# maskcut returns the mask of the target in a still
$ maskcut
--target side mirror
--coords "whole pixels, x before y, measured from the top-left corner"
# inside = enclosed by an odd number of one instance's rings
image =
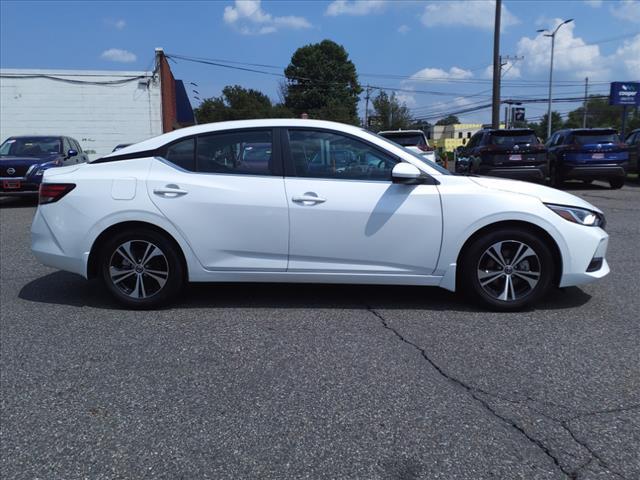
[[[78,153],[77,151],[73,149],[69,149],[67,153],[67,157],[70,158],[78,155]]]
[[[410,184],[408,185],[425,183],[425,181],[428,177],[424,174],[415,166],[406,162],[400,162],[393,167],[391,174],[393,183],[400,184]]]

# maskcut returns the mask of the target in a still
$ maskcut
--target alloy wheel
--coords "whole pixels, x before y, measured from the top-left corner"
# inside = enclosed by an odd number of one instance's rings
[[[169,264],[164,253],[157,245],[145,240],[130,240],[119,245],[112,254],[109,263],[109,276],[114,286],[124,294],[134,299],[146,299],[158,293],[165,285],[169,277]]]
[[[477,267],[477,279],[483,291],[494,299],[506,302],[512,302],[520,299],[530,294],[536,288],[541,276],[541,263],[539,257],[532,247],[521,241],[515,240],[507,240],[494,243],[481,254]]]

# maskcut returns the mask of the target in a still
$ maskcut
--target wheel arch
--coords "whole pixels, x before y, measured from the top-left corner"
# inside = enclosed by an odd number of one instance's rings
[[[491,223],[480,228],[470,235],[459,250],[456,260],[456,290],[459,290],[461,274],[459,275],[461,267],[461,259],[469,245],[478,238],[484,234],[500,228],[518,228],[527,230],[543,238],[545,242],[550,248],[554,262],[557,267],[554,272],[553,283],[556,287],[559,285],[563,270],[563,262],[560,248],[551,234],[543,228],[535,224],[521,220],[508,220]]]
[[[94,241],[91,247],[87,263],[87,278],[90,279],[97,277],[99,270],[99,265],[100,251],[107,238],[118,233],[135,228],[146,228],[166,237],[174,246],[184,268],[185,274],[185,281],[189,277],[189,266],[182,248],[178,241],[167,231],[161,227],[151,223],[142,221],[124,221],[112,225],[101,232]]]

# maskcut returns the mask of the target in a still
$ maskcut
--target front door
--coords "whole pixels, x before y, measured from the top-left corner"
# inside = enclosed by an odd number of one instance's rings
[[[398,160],[377,147],[362,140],[333,131],[306,129],[290,129],[284,137],[291,171],[285,178],[287,198],[290,210],[290,228],[289,271],[361,274],[403,274],[430,275],[435,269],[440,251],[442,232],[442,218],[439,194],[436,185],[401,185],[391,183],[391,170]]]

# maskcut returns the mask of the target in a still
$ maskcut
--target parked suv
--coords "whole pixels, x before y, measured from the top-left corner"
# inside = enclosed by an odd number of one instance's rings
[[[625,142],[628,146],[629,163],[628,172],[633,172],[639,175],[638,179],[640,182],[640,129],[636,129],[629,134],[626,139]]]
[[[545,146],[540,142],[532,129],[483,129],[474,134],[466,145],[458,149],[455,162],[455,168],[457,173],[468,173],[538,181],[542,182],[546,180],[547,172],[547,154]]]
[[[8,138],[0,147],[0,196],[27,195],[37,195],[44,171],[49,168],[87,162],[88,158],[76,140],[70,137],[56,136],[18,136]]]
[[[435,163],[442,163],[435,149],[429,145],[427,138],[423,131],[419,130],[394,130],[392,131],[382,131],[378,133],[380,135],[414,152]]]
[[[549,157],[550,181],[553,186],[560,186],[565,179],[580,179],[587,182],[597,179],[607,180],[613,189],[621,188],[624,184],[626,172],[629,161],[628,147],[620,141],[620,137],[615,129],[568,129],[555,132],[547,142]]]

